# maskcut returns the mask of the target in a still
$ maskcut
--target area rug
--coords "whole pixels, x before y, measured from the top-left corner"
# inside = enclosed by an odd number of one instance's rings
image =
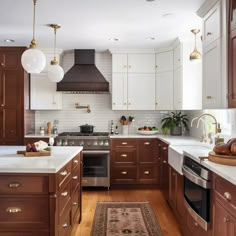
[[[98,202],[96,208],[93,224],[91,232],[91,236],[123,236],[127,235],[132,236],[162,236],[161,230],[151,206],[150,202]]]

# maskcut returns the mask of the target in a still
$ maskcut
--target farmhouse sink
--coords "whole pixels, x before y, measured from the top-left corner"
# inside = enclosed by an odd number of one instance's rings
[[[169,148],[168,160],[169,165],[173,167],[179,174],[183,175],[182,171],[183,157],[183,152],[186,151],[189,153],[194,152],[195,154],[195,156],[208,156],[208,154],[212,149],[212,148],[204,146],[205,145],[189,145],[171,146],[170,144]]]

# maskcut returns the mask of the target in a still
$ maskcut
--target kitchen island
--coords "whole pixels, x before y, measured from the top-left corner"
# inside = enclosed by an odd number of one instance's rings
[[[52,152],[51,156],[32,157],[26,157],[16,154],[17,150],[24,150],[25,146],[1,146],[0,151],[0,236],[6,235],[17,236],[53,236],[51,235],[64,236],[69,235],[74,224],[80,222],[81,214],[81,175],[82,147],[52,147]]]

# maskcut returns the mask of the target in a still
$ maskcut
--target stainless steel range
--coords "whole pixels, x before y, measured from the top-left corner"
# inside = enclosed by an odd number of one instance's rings
[[[110,186],[110,146],[109,133],[107,132],[79,133],[81,132],[65,132],[59,134],[56,138],[56,142],[55,142],[57,146],[83,146],[83,171],[82,186],[101,186],[109,188]]]

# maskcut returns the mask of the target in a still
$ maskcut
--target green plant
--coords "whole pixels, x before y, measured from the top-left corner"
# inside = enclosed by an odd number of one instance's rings
[[[162,130],[166,131],[167,130],[173,129],[177,127],[184,127],[187,131],[188,129],[188,121],[187,115],[183,114],[180,113],[182,112],[169,112],[167,116],[162,119],[161,121],[162,127],[161,125]]]

